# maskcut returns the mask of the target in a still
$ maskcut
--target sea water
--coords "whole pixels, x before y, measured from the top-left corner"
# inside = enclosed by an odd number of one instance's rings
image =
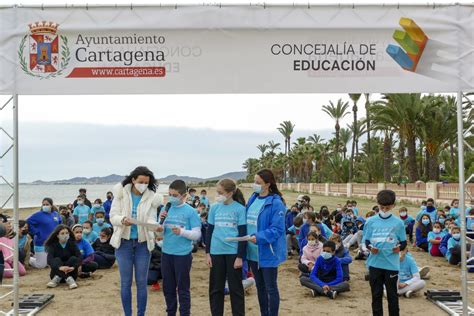
[[[115,184],[95,184],[87,185],[83,184],[57,185],[43,185],[21,184],[19,188],[19,200],[20,208],[35,207],[39,207],[46,196],[53,199],[55,205],[64,205],[73,202],[79,193],[78,190],[81,188],[87,188],[87,198],[93,203],[95,199],[99,198],[105,201],[107,192],[112,190],[112,189]],[[5,203],[13,192],[11,188],[7,185],[2,184],[0,187],[0,207]],[[168,192],[168,184],[160,184],[158,187],[158,192],[164,194]],[[12,200],[11,198],[3,208],[13,208]]]

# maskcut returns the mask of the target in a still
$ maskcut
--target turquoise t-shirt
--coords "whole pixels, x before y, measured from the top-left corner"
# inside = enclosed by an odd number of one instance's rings
[[[368,240],[372,246],[378,248],[378,254],[370,254],[367,260],[367,266],[394,271],[399,271],[400,263],[399,254],[393,252],[393,248],[397,246],[401,242],[406,241],[406,237],[404,224],[402,220],[392,214],[391,216],[385,219],[379,216],[381,215],[370,217],[367,221],[364,227],[363,243]]]
[[[418,273],[419,271],[416,263],[414,259],[411,255],[410,253],[407,253],[403,261],[400,261],[399,281],[400,283],[404,283],[412,279],[414,274]]]
[[[230,237],[238,237],[238,226],[246,225],[246,210],[244,206],[234,200],[231,204],[227,205],[220,203],[213,204],[210,210],[208,218],[208,223],[214,226],[211,243],[211,247],[210,252],[212,255],[237,254],[238,248],[238,242],[232,241],[226,241],[225,238]]]
[[[460,246],[461,242],[460,240],[457,240],[452,237],[448,240],[447,246],[447,250],[446,255],[447,260],[449,261],[451,257],[451,249],[457,246]]]
[[[95,242],[98,237],[98,234],[93,230],[87,235],[83,233],[82,236],[82,238],[87,241],[91,244]]]
[[[97,223],[93,224],[93,231],[97,233],[99,235],[102,229],[106,228],[111,227],[111,225],[107,223],[104,222],[102,225],[100,225]]]
[[[209,198],[208,200],[207,196],[201,196],[200,199],[200,203],[202,203],[206,205],[206,207],[209,207],[210,205]]]
[[[187,204],[184,203],[178,206],[174,206],[169,209],[168,214],[164,222],[164,231],[162,252],[171,255],[178,255],[182,256],[191,253],[193,246],[193,241],[180,235],[177,235],[172,232],[172,228],[177,227],[187,230],[191,230],[194,228],[201,228],[201,221],[198,214],[194,208]]]
[[[353,207],[352,210],[355,216],[358,217],[359,215],[359,209],[357,207]]]
[[[131,214],[133,219],[137,219],[137,209],[142,197],[141,195],[136,195],[133,193],[131,193],[132,201],[132,214]],[[138,229],[137,225],[133,225],[135,224],[131,225],[130,239],[138,239]]]
[[[78,222],[79,224],[83,224],[85,221],[89,220],[90,208],[89,206],[85,205],[79,205],[74,208],[73,215],[78,217]]]
[[[449,214],[455,219],[457,219],[460,215],[460,209],[458,208],[451,207],[453,208],[450,208]]]
[[[258,216],[264,205],[266,200],[266,197],[261,198],[259,197],[254,200],[254,201],[249,207],[247,213],[247,235],[257,234],[257,224]],[[247,249],[247,259],[249,260],[258,262],[258,246],[252,242],[248,242]]]
[[[442,231],[439,233],[435,233],[432,231],[430,231],[427,237],[428,241],[437,238],[438,236],[440,241],[446,234],[446,232]],[[432,245],[429,241],[428,244],[428,252],[431,252]]]

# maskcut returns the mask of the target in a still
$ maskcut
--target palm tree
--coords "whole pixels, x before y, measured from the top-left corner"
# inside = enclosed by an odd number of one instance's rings
[[[321,136],[317,134],[314,134],[310,136],[307,139],[307,141],[315,145],[317,145],[323,142],[324,140]]]
[[[280,122],[280,127],[277,128],[277,129],[285,139],[285,156],[286,154],[287,156],[290,151],[291,147],[291,136],[294,130],[295,125],[290,121],[285,121],[281,123]]]
[[[353,131],[357,130],[357,112],[358,108],[357,107],[357,103],[361,96],[361,94],[349,94],[350,99],[353,101],[353,105],[352,109],[353,113]],[[349,168],[349,182],[352,182],[353,177],[354,157],[355,153],[355,149],[357,134],[354,131],[353,136],[353,139],[352,144],[350,161]]]
[[[449,102],[444,96],[430,96],[423,97],[423,107],[419,127],[420,125],[419,131],[420,137],[425,145],[426,149],[426,175],[429,180],[439,180],[439,166],[438,159],[440,152],[443,148],[448,146],[451,135],[456,134],[457,129],[455,99]]]
[[[342,148],[343,155],[343,159],[346,159],[347,147],[347,145],[351,139],[352,135],[352,133],[349,129],[343,128],[341,128],[340,131],[340,140]]]
[[[366,119],[366,123],[367,143],[367,147],[369,154],[371,151],[371,140],[370,131],[371,133],[370,124],[371,120],[370,105],[370,100],[369,102],[370,94],[368,93],[364,93],[365,98],[366,102],[365,101]],[[372,181],[372,175],[369,170],[368,177],[368,182],[371,183]]]
[[[400,138],[405,142],[408,153],[408,174],[410,182],[416,182],[419,178],[416,156],[417,127],[419,123],[422,106],[421,94],[416,93],[412,94],[385,94],[382,101],[375,102],[371,107],[372,120],[376,121],[382,131],[384,126],[389,127],[398,133]]]
[[[267,144],[260,144],[262,145],[258,145],[257,148],[261,153],[261,159],[263,160],[265,153],[269,147]]]
[[[340,129],[340,125],[339,123],[342,118],[349,114],[347,110],[349,106],[348,102],[343,102],[340,98],[335,105],[330,101],[329,100],[329,105],[325,105],[322,107],[324,112],[330,116],[335,122],[336,148],[336,155],[338,154],[339,150],[339,140],[340,138],[339,133]]]
[[[270,151],[270,153],[273,157],[275,153],[275,150],[279,149],[280,143],[275,143],[273,140],[268,142],[268,148]]]

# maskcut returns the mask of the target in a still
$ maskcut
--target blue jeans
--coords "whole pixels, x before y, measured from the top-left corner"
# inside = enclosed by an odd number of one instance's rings
[[[122,239],[120,247],[115,252],[119,268],[121,287],[121,298],[123,310],[126,316],[132,316],[132,293],[131,289],[133,278],[133,273],[135,270],[135,279],[137,290],[137,315],[141,316],[145,315],[147,300],[147,277],[150,261],[151,254],[147,247],[147,242],[138,242],[138,240],[128,240]]]
[[[278,269],[277,267],[267,268],[258,268],[258,262],[252,261],[248,261],[255,278],[260,308],[260,312],[262,316],[277,316],[279,311],[280,298],[279,293],[277,281]]]
[[[167,315],[172,316],[176,315],[178,304],[177,293],[179,297],[179,310],[181,316],[186,316],[190,315],[191,304],[190,287],[190,273],[192,262],[192,254],[185,255],[181,256],[177,255],[171,255],[163,253],[162,256],[161,267],[163,290],[167,307],[166,309]]]

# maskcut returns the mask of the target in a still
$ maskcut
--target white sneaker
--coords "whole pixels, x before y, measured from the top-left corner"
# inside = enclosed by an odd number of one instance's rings
[[[422,279],[429,279],[430,268],[427,266],[422,267],[419,271],[421,280]]]
[[[74,279],[71,276],[66,279],[66,283],[69,285],[69,289],[74,289],[78,287],[78,286]]]
[[[386,299],[387,297],[387,292],[385,288],[383,291],[383,295]]]
[[[311,289],[311,293],[312,297],[316,297],[317,295],[316,291]]]
[[[61,277],[57,276],[54,276],[53,279],[49,280],[51,281],[47,283],[47,287],[50,288],[54,288],[58,286],[61,280]]]
[[[403,295],[407,298],[408,298],[412,297],[413,293],[413,291],[408,291]]]

